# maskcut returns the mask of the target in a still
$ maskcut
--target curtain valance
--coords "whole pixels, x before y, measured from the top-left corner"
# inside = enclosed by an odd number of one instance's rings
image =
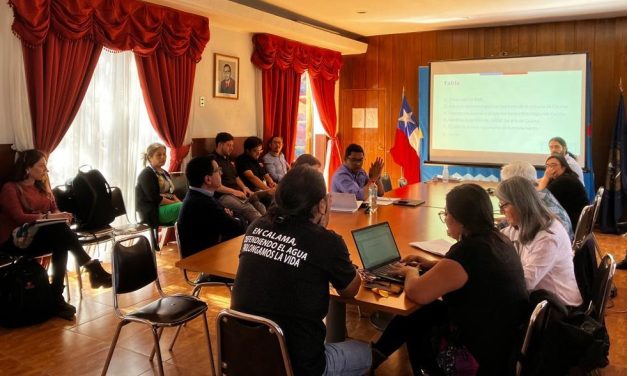
[[[121,51],[131,50],[136,54],[142,56],[152,55],[157,49],[161,49],[166,55],[174,57],[186,54],[195,62],[200,61],[202,52],[209,39],[209,22],[207,18],[156,5],[135,0],[8,0],[14,11],[15,19],[12,27],[15,34],[28,46],[41,46],[50,32],[55,33],[60,39],[69,40],[91,39],[109,49]]]
[[[282,70],[292,69],[301,75],[306,69],[311,77],[321,76],[325,80],[336,81],[339,76],[339,71],[342,65],[342,58],[339,52],[312,46],[273,35],[269,34],[255,34],[253,38],[254,49],[251,60],[256,66],[263,70],[268,70],[275,66]]]

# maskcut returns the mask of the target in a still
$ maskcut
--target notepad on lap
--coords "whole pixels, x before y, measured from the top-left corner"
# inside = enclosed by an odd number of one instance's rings
[[[417,242],[413,242],[409,243],[412,247],[418,248],[425,251],[436,255],[443,256],[448,252],[450,248],[453,244],[451,241],[444,239],[438,239],[434,240]]]
[[[338,212],[355,212],[359,208],[363,201],[357,200],[355,194],[351,193],[347,193],[331,192],[331,211]]]

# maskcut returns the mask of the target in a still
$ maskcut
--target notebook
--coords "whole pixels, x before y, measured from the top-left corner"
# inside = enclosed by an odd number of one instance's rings
[[[414,200],[404,199],[400,199],[392,203],[395,205],[416,207],[425,203],[425,201],[423,200]]]
[[[412,247],[418,248],[430,253],[440,256],[445,256],[448,251],[453,244],[452,242],[446,239],[438,239],[434,240],[417,242],[413,242],[409,243]]]
[[[400,254],[388,222],[384,222],[363,228],[352,230],[352,235],[354,240],[364,269],[378,277],[390,281],[400,283],[404,282],[402,277],[389,272],[390,264],[400,261]]]
[[[358,210],[363,201],[357,200],[355,194],[351,193],[347,193],[331,192],[331,211],[338,212],[354,212]]]

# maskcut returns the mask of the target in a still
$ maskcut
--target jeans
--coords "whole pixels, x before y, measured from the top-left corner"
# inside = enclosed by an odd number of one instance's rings
[[[372,361],[372,356],[370,346],[363,342],[352,340],[342,342],[325,344],[326,368],[323,376],[331,376],[335,375],[350,376],[358,376],[365,375],[370,369]]]

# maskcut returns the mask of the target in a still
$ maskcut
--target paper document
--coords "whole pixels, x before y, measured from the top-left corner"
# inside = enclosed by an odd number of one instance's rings
[[[364,201],[356,200],[355,194],[349,193],[345,193],[331,192],[331,212],[356,212],[362,203]]]
[[[413,247],[418,248],[430,253],[441,256],[445,255],[453,244],[454,243],[450,241],[445,239],[439,239],[435,240],[426,241],[418,242],[412,242],[409,244]]]
[[[381,206],[385,206],[390,205],[399,200],[399,198],[389,197],[377,197],[377,204]]]

